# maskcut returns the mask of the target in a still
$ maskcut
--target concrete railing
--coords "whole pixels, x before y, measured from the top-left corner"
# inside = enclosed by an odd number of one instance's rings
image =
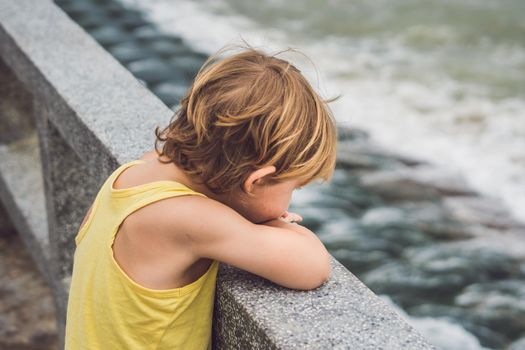
[[[105,179],[119,165],[137,158],[153,146],[152,132],[157,125],[166,125],[173,113],[59,8],[50,1],[0,0],[0,197],[9,217],[16,227],[53,292],[56,305],[60,340],[62,345],[75,235],[85,213]],[[426,349],[434,348],[388,306],[336,260],[332,258],[333,273],[331,279],[318,289],[310,291],[289,290],[257,276],[225,264],[220,265],[217,283],[213,333],[215,349],[304,349]]]

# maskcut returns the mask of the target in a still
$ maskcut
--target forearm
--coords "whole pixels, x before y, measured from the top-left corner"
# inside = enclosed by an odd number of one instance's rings
[[[314,240],[318,242],[320,246],[322,246],[325,251],[326,249],[324,245],[316,234],[307,228],[296,223],[290,223],[284,220],[278,219],[274,219],[261,223],[261,225],[264,225],[276,227],[288,229],[297,232]]]
[[[296,223],[290,223],[280,219],[272,219],[259,224],[269,226],[283,228],[293,230],[293,231],[305,234],[315,234],[307,228]]]
[[[331,274],[331,256],[322,242],[316,234],[307,228],[296,223],[290,223],[280,219],[274,219],[261,223],[261,225],[264,225],[288,229],[299,233],[311,240],[314,241],[317,246],[317,251],[322,253],[325,257],[326,261],[327,277]],[[318,256],[322,255],[316,254]]]

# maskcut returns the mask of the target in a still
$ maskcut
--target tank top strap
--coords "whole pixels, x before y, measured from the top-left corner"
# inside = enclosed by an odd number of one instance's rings
[[[145,162],[144,160],[138,159],[123,164],[111,173],[99,191],[93,203],[93,210],[84,224],[75,237],[77,247],[83,238],[88,230],[92,225],[93,220],[97,223],[97,228],[112,229],[119,226],[126,217],[140,208],[154,202],[171,197],[186,195],[195,195],[207,197],[205,194],[195,191],[187,186],[177,181],[165,180],[156,181],[122,189],[115,189],[113,186],[114,182],[123,171],[131,166]],[[112,241],[113,236],[105,237]]]
[[[113,172],[105,186],[105,193],[113,210],[114,216],[113,220],[115,220],[114,224],[118,226],[128,216],[135,211],[154,202],[173,197],[187,195],[195,195],[208,197],[202,193],[198,192],[179,182],[168,180],[163,180],[150,182],[135,186],[119,189],[114,189],[114,183],[120,174],[130,167],[137,164],[144,163],[144,160],[140,159],[125,163],[118,168]],[[112,241],[113,237],[108,238]]]
[[[114,213],[117,213],[116,222],[117,226],[121,224],[124,219],[137,210],[148,205],[161,200],[173,197],[189,195],[199,195],[206,196],[198,192],[188,190],[175,184],[164,184],[148,191],[144,191],[134,196],[122,198],[124,201],[118,204],[119,209]],[[109,238],[113,240],[113,237]]]
[[[160,189],[172,189],[178,192],[185,192],[185,194],[193,194],[207,197],[205,194],[195,191],[189,187],[179,182],[171,180],[163,180],[155,181],[143,184],[122,189],[114,189],[114,183],[120,174],[128,168],[141,163],[145,163],[146,161],[141,159],[137,159],[123,164],[114,171],[109,177],[107,185],[107,190],[111,198],[118,198],[131,196],[152,190],[155,192]]]

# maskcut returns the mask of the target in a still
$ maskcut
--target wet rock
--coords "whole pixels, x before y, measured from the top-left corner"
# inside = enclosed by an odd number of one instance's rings
[[[105,10],[109,15],[115,18],[119,18],[121,16],[125,14],[133,14],[140,15],[140,12],[128,8],[124,5],[122,4],[118,1],[101,1],[100,3],[99,1],[99,6]]]
[[[370,137],[370,133],[365,130],[354,127],[342,125],[343,124],[338,124],[338,140],[341,141],[364,141],[369,139]]]
[[[458,242],[456,244],[466,250],[469,249],[485,249],[489,246],[492,251],[498,252],[511,258],[518,262],[525,263],[525,232],[521,230],[514,230],[504,231],[504,232],[487,229],[487,233],[481,237],[475,239]],[[525,270],[523,270],[524,274],[525,276]]]
[[[152,39],[148,41],[147,46],[158,55],[161,57],[165,57],[177,55],[187,54],[191,50],[178,38],[160,38]]]
[[[122,43],[109,47],[108,50],[116,59],[125,64],[127,64],[133,61],[142,60],[148,58],[154,57],[154,53],[141,45],[137,43],[132,41]]]
[[[413,318],[409,319],[411,324],[427,339],[434,345],[440,349],[453,350],[481,350],[481,345],[478,339],[459,324],[452,322],[447,319],[441,318],[439,319],[427,317],[421,318]]]
[[[508,278],[519,278],[522,274],[519,263],[505,255],[485,249],[476,249],[464,250],[449,244],[442,244],[423,247],[413,247],[405,249],[401,260],[393,261],[367,273],[363,277],[364,282],[376,292],[392,295],[404,306],[412,306],[422,300],[446,301],[453,297],[465,287],[473,283],[493,281]]]
[[[491,349],[503,349],[512,340],[510,340],[502,334],[492,329],[473,322],[464,321],[460,324],[468,331],[476,336],[479,340],[482,346]]]
[[[352,244],[356,244],[361,238],[357,232],[359,227],[355,221],[347,217],[342,217],[324,224],[317,234],[322,241],[327,245],[330,245],[333,249],[346,248],[350,249]]]
[[[404,256],[411,265],[417,267],[426,273],[436,275],[460,275],[468,284],[476,282],[492,281],[514,277],[518,277],[522,275],[519,262],[500,252],[491,250],[490,248],[470,248],[463,246],[457,246],[452,243],[442,243],[444,244],[434,245],[418,249],[410,248],[405,251]]]
[[[485,232],[475,225],[466,224],[462,222],[454,220],[443,207],[440,202],[406,202],[399,205],[405,212],[405,220],[412,226],[427,233],[429,237],[440,240],[454,240],[471,238],[482,234]]]
[[[401,249],[402,248],[393,244],[383,237],[379,235],[374,235],[364,231],[357,222],[347,217],[342,217],[342,218],[328,222],[322,226],[318,232],[319,238],[331,249],[338,249],[345,248],[351,251],[358,251],[369,252],[373,250],[395,255],[400,253]]]
[[[117,19],[113,19],[113,23],[120,25],[123,28],[127,30],[133,30],[136,28],[142,27],[149,24],[149,22],[143,18],[142,14],[133,12],[126,11],[121,14]]]
[[[130,62],[127,68],[137,77],[145,81],[149,85],[171,80],[178,81],[185,81],[184,75],[179,71],[178,71],[162,60],[155,58],[147,58],[147,59]]]
[[[445,274],[437,275],[428,273],[408,264],[400,262],[391,262],[364,274],[363,279],[364,283],[377,293],[395,296],[395,300],[405,307],[418,303],[422,300],[446,300],[458,290],[467,285],[469,281],[460,274]]]
[[[379,149],[370,143],[364,142],[360,143],[350,142],[339,142],[337,148],[337,165],[342,168],[347,170],[364,169],[374,170],[385,167],[394,168],[402,165],[402,163],[397,160],[387,156]]]
[[[341,181],[335,178],[333,183],[324,187],[316,187],[313,185],[309,185],[313,191],[316,189],[331,199],[335,198],[351,216],[362,216],[363,211],[375,206],[383,205],[383,200],[378,196],[373,193],[368,192],[353,183],[352,179],[350,177],[345,185],[343,181]]]
[[[440,202],[432,201],[420,201],[416,202],[404,202],[399,204],[399,208],[403,210],[405,214],[405,219],[414,224],[416,224],[419,222],[427,222],[446,221],[450,219],[446,217],[446,212],[441,206]]]
[[[315,191],[315,186],[309,186],[309,188],[306,188],[300,191],[295,191],[293,194],[293,200],[296,206],[301,207],[311,206],[314,207],[319,207],[335,209],[342,209],[346,211],[350,210],[353,206],[352,199],[347,196],[336,196],[330,192]]]
[[[406,212],[399,208],[383,206],[370,209],[362,216],[360,222],[363,226],[363,230],[367,232],[369,236],[380,236],[392,242],[393,245],[412,246],[417,246],[427,244],[433,241],[429,238],[426,233],[419,229],[412,223],[407,218]]]
[[[328,250],[344,265],[351,271],[358,275],[373,268],[392,260],[393,256],[399,255],[403,248],[398,244],[393,244],[383,237],[371,235],[369,232],[364,232],[353,220],[343,217],[343,218],[326,223],[317,231],[319,237]]]
[[[117,26],[111,25],[106,25],[93,30],[90,33],[100,44],[106,47],[119,43],[133,39],[127,34],[127,33]]]
[[[456,319],[446,316],[442,316],[434,317],[430,316],[429,310],[425,310],[421,312],[408,313],[393,302],[392,298],[382,294],[380,297],[405,319],[434,345],[440,349],[461,350],[481,350],[479,339],[474,338],[474,334],[464,325],[472,325],[467,321],[460,322]],[[439,307],[443,305],[422,304],[408,310],[418,309],[422,307],[427,309],[429,305],[432,308]],[[457,310],[452,310],[451,314],[458,314]],[[504,339],[499,345],[505,344]],[[448,312],[449,306],[444,306]],[[460,315],[462,310],[458,310]],[[492,333],[497,336],[493,331]]]
[[[349,151],[348,149],[337,148],[337,167],[343,168],[347,170],[362,169],[374,170],[380,168],[382,164],[381,160],[373,157]]]
[[[94,28],[103,26],[109,20],[104,13],[90,12],[86,13],[81,13],[75,17],[75,21],[84,28],[89,31],[93,30]]]
[[[160,84],[159,84],[152,87],[152,91],[168,106],[171,107],[177,104],[183,97],[187,92],[188,88],[187,84],[183,84],[175,82],[165,82]]]
[[[186,77],[189,79],[193,79],[206,60],[206,56],[191,54],[177,54],[169,60],[173,66],[177,67],[177,68],[186,73]]]
[[[429,303],[423,304],[417,304],[413,306],[408,307],[407,309],[410,315],[420,317],[424,316],[431,317],[449,317],[456,320],[469,320],[469,310],[464,308],[452,305],[437,304]]]
[[[395,255],[399,256],[403,250],[410,246],[423,246],[431,242],[428,237],[427,234],[406,224],[394,224],[392,223],[384,226],[366,226],[362,229],[367,232],[367,237],[380,237],[390,242],[390,251],[398,253]]]
[[[294,212],[300,215],[303,219],[299,224],[306,227],[315,233],[319,232],[320,228],[324,225],[332,221],[337,220],[341,218],[346,216],[345,212],[341,209],[304,206],[296,206],[293,201],[290,206],[289,211]]]
[[[449,212],[451,217],[462,222],[484,225],[488,227],[499,229],[520,228],[525,229],[525,224],[516,220],[510,215],[508,210],[502,201],[496,198],[488,197],[451,197],[443,199],[443,205]]]
[[[323,183],[329,185],[324,187],[326,189],[330,189],[334,188],[338,192],[342,192],[347,191],[350,193],[354,193],[358,191],[363,194],[369,196],[374,196],[370,192],[363,189],[359,187],[359,177],[354,172],[350,172],[340,167],[336,167],[334,170],[333,175],[330,181]]]
[[[470,238],[475,236],[477,232],[473,227],[457,222],[450,221],[446,216],[446,213],[439,204],[431,202],[413,202],[409,203],[403,203],[399,207],[387,206],[374,207],[365,212],[361,218],[362,225],[374,227],[400,227],[407,230],[415,230],[424,232],[428,236],[426,242],[434,240],[453,240]]]
[[[342,248],[343,249],[339,249],[331,250],[331,254],[349,270],[353,273],[358,275],[367,271],[382,264],[389,259],[390,259],[390,255],[384,252],[376,250],[377,251],[367,251],[367,252],[351,250]]]
[[[149,24],[133,29],[131,33],[133,36],[135,38],[142,42],[147,42],[148,40],[157,38],[161,36],[162,35],[157,28],[157,27],[152,24]]]
[[[376,161],[383,168],[395,168],[403,165],[408,166],[425,165],[430,164],[424,160],[393,152],[382,147],[362,137],[355,137],[354,140],[346,140],[338,142],[338,154],[342,157],[341,161],[346,162],[345,157],[354,156],[365,156],[369,157],[371,161]]]
[[[361,219],[362,224],[372,226],[387,226],[393,224],[405,224],[406,214],[402,209],[395,207],[375,207],[365,212]]]
[[[478,230],[476,226],[471,226],[456,222],[437,221],[429,222],[422,221],[420,222],[416,222],[414,226],[419,229],[426,233],[428,236],[437,240],[445,241],[469,239],[476,236],[483,231]]]
[[[64,11],[72,18],[76,20],[78,18],[89,13],[99,15],[103,15],[105,11],[101,8],[87,1],[59,1],[58,3],[62,9]]]
[[[459,175],[449,173],[431,166],[419,166],[421,167],[404,168],[389,170],[385,170],[367,174],[361,177],[361,185],[365,188],[378,193],[386,198],[398,200],[417,200],[436,199],[443,195],[474,195],[475,193]]]
[[[492,329],[477,323],[473,314],[470,309],[455,306],[436,304],[422,304],[407,308],[410,316],[429,317],[441,319],[447,319],[459,324],[469,332],[475,335],[483,346],[495,349],[502,349],[505,345],[509,343],[509,338]]]
[[[476,323],[483,325],[499,332],[511,338],[516,338],[525,332],[525,286],[522,280],[507,280],[490,283],[485,283],[475,284],[468,287],[459,295],[454,300],[455,304],[471,310],[472,316]]]
[[[503,280],[498,282],[474,284],[468,287],[459,295],[455,298],[454,303],[459,306],[468,307],[480,305],[491,305],[489,306],[507,305],[508,299],[504,299],[507,297],[515,299],[515,306],[520,309],[525,310],[525,286],[521,280]],[[499,298],[500,296],[504,296],[504,298]],[[494,296],[495,298],[491,300]]]

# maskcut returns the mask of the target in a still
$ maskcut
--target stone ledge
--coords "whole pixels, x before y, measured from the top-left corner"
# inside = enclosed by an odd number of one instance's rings
[[[332,257],[332,277],[317,289],[308,291],[289,289],[280,286],[268,280],[226,264],[220,264],[217,288],[216,312],[225,315],[217,320],[214,325],[214,340],[219,349],[362,349],[386,349],[390,350],[403,349],[430,349],[434,348],[387,304],[379,298],[339,262]]]

